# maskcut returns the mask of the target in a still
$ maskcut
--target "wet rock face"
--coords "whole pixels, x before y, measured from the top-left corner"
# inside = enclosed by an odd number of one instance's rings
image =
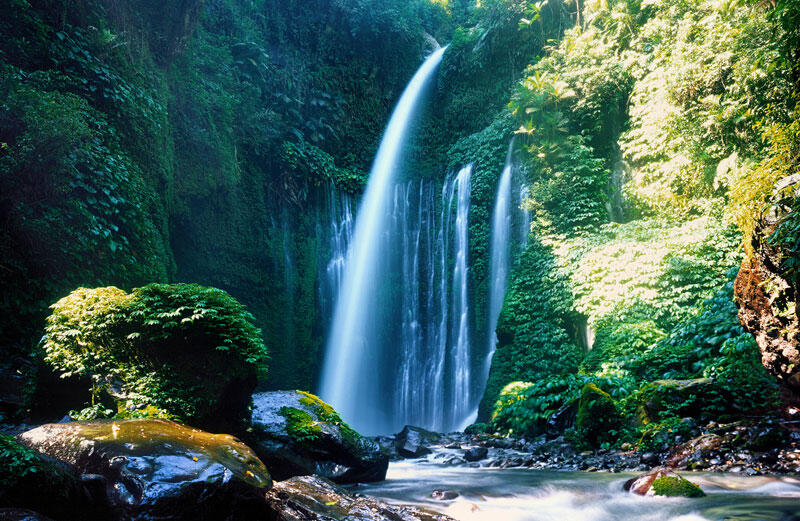
[[[372,482],[385,479],[389,458],[375,441],[361,436],[344,423],[335,411],[327,404],[311,394],[295,391],[255,393],[250,421],[254,431],[246,435],[246,440],[270,470],[275,479],[285,479],[295,476],[318,474],[339,483]]]
[[[800,394],[800,323],[798,319],[797,310],[791,311],[790,307],[796,303],[797,297],[796,290],[778,274],[776,263],[780,263],[779,259],[772,259],[770,252],[757,250],[752,258],[744,261],[734,284],[735,299],[739,309],[739,319],[744,328],[754,335],[761,352],[763,364],[769,372],[778,378],[784,386],[796,396]]]
[[[267,501],[274,512],[276,521],[455,521],[447,516],[412,506],[390,505],[368,497],[356,497],[325,479],[317,476],[301,476],[277,483],[267,494]]]
[[[437,443],[440,439],[440,435],[421,428],[406,425],[402,431],[395,436],[394,445],[398,455],[405,458],[416,458],[432,453],[428,446]]]
[[[464,460],[468,462],[474,462],[479,461],[485,459],[488,455],[488,447],[473,447],[465,450],[464,453]]]
[[[164,420],[135,420],[80,422],[44,425],[19,435],[20,442],[44,454],[75,466],[89,489],[105,493],[105,498],[116,519],[135,521],[222,520],[230,521],[255,519],[267,514],[263,494],[271,485],[271,479],[263,464],[249,448],[232,436],[212,434]]]

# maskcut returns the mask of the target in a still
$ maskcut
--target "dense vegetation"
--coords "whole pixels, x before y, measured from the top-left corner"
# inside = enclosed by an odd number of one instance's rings
[[[767,251],[781,294],[770,301],[777,315],[796,325],[800,234],[796,191],[800,153],[800,7],[795,0],[669,0],[530,1],[526,0],[193,0],[168,4],[146,0],[10,0],[0,7],[0,297],[0,370],[39,375],[26,383],[27,402],[15,414],[24,415],[45,402],[42,393],[56,387],[47,372],[88,377],[94,389],[89,409],[74,413],[75,418],[143,414],[172,416],[210,425],[231,396],[225,378],[251,392],[257,376],[265,388],[313,388],[321,363],[320,262],[329,252],[319,231],[330,209],[330,192],[359,194],[391,107],[434,40],[448,44],[434,94],[413,149],[414,174],[441,183],[447,171],[473,162],[469,223],[472,338],[486,339],[490,217],[499,175],[511,138],[530,195],[525,203],[533,218],[529,240],[516,257],[497,330],[498,344],[480,412],[491,431],[538,436],[554,416],[569,417],[567,437],[586,448],[629,442],[645,448],[694,431],[707,419],[768,415],[779,401],[776,379],[762,365],[757,340],[738,323],[733,283],[742,260]],[[316,433],[306,417],[287,411],[297,437],[313,439]],[[234,422],[247,404],[239,399],[223,416]],[[267,377],[265,344],[272,356]]]
[[[685,435],[693,430],[681,419],[738,419],[770,410],[778,400],[775,380],[762,368],[757,344],[739,324],[731,285],[742,256],[741,244],[749,245],[759,216],[774,203],[785,214],[776,230],[790,229],[795,198],[774,195],[775,182],[797,172],[797,135],[788,129],[796,125],[795,43],[788,46],[798,6],[782,2],[775,10],[742,2],[634,2],[587,3],[575,25],[543,58],[532,63],[511,97],[510,107],[519,125],[528,157],[524,164],[532,190],[529,205],[537,217],[532,229],[538,237],[518,261],[498,330],[499,346],[483,406],[498,431],[530,434],[544,432],[549,418],[566,406],[575,416],[574,440],[589,446],[630,441],[646,448],[660,432]],[[790,274],[795,244],[778,230],[765,240],[786,251],[784,269]],[[494,398],[506,382],[518,380],[538,383],[511,383],[493,407]],[[655,402],[667,402],[652,416],[645,410]],[[600,402],[611,408],[605,413],[589,414]],[[602,399],[587,400],[589,385]],[[615,414],[629,419],[611,426]]]

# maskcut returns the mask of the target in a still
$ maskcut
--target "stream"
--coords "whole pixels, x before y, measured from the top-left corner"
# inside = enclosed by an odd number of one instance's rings
[[[393,502],[414,504],[447,514],[461,521],[741,521],[800,521],[800,477],[749,477],[732,474],[681,473],[702,487],[708,496],[697,499],[653,497],[642,497],[622,491],[623,482],[637,474],[627,473],[596,473],[509,469],[474,468],[448,465],[426,460],[406,460],[390,464],[387,479],[383,482],[358,486],[355,491]],[[438,490],[458,491],[459,497],[446,501],[432,499],[431,492]]]

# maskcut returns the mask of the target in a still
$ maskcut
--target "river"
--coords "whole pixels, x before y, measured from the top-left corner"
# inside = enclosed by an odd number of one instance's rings
[[[545,471],[541,470],[473,468],[447,465],[428,460],[407,460],[390,464],[386,481],[357,487],[355,491],[393,502],[419,505],[447,514],[461,521],[733,521],[800,521],[800,477],[751,477],[732,474],[682,473],[687,478],[700,485],[707,494],[704,498],[692,499],[636,496],[622,490],[623,483],[636,474]],[[456,491],[460,496],[452,500],[444,501],[432,499],[431,494],[436,489]]]

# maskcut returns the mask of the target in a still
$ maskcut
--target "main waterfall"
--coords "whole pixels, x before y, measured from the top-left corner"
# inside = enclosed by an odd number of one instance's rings
[[[388,432],[398,424],[384,370],[393,358],[383,348],[393,342],[390,324],[404,318],[392,315],[392,293],[398,291],[387,280],[391,249],[397,245],[387,245],[392,189],[409,129],[419,108],[425,86],[433,76],[446,48],[440,48],[427,58],[404,91],[390,119],[377,153],[363,198],[358,210],[352,240],[349,246],[327,346],[321,381],[321,396],[338,409],[344,418],[359,430],[368,433]]]

